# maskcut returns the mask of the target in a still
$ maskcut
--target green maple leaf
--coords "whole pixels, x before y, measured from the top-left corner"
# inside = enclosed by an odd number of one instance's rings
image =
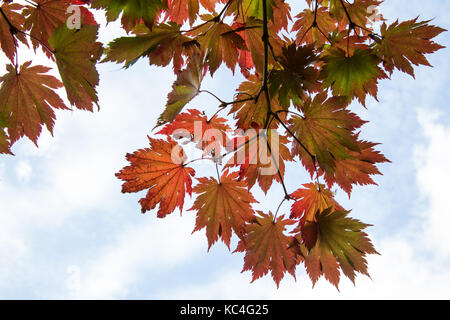
[[[171,22],[156,26],[151,30],[147,29],[145,33],[141,33],[135,36],[129,37],[122,37],[114,39],[109,45],[106,51],[106,58],[101,62],[112,61],[119,63],[125,63],[125,68],[129,67],[142,57],[148,56],[151,64],[162,66],[167,66],[173,59],[175,71],[179,71],[183,62],[182,54],[188,43],[191,39],[180,34],[180,25]]]
[[[54,50],[54,54],[60,75],[67,93],[67,96],[70,103],[80,109],[92,111],[94,102],[96,105],[98,101],[97,93],[95,88],[99,82],[99,76],[96,67],[96,63],[100,58],[103,51],[101,43],[96,42],[97,38],[98,26],[89,25],[85,25],[79,30],[69,30],[64,24],[54,32],[53,36],[49,41]]]
[[[181,111],[185,105],[189,103],[192,99],[198,95],[203,77],[203,66],[202,59],[199,55],[195,55],[191,60],[187,67],[179,73],[177,78],[172,86],[172,90],[169,94],[165,110],[158,119],[157,127],[173,120]]]
[[[352,56],[347,56],[344,50],[337,48],[332,48],[327,51],[323,57],[325,63],[322,70],[323,84],[326,87],[331,87],[334,95],[346,96],[350,99],[356,97],[364,106],[367,93],[371,95],[375,98],[377,97],[377,89],[378,79],[387,78],[386,74],[378,67],[379,59],[373,54],[371,50],[359,49],[355,50]]]
[[[241,0],[239,1],[232,1],[227,11],[227,14],[233,14],[237,13],[244,16],[244,17],[248,18],[252,17],[263,21],[263,0]],[[275,0],[266,0],[267,8],[267,17],[273,21],[274,17],[273,11],[273,7],[277,7],[276,6]]]
[[[278,95],[279,102],[284,107],[290,107],[290,99],[295,104],[299,104],[306,99],[307,92],[316,92],[320,87],[320,83],[318,82],[319,72],[314,68],[313,64],[317,61],[317,57],[314,52],[314,46],[312,45],[297,48],[295,43],[283,48],[283,54],[278,60],[282,68],[281,70],[274,70],[270,78],[270,89],[272,96]]]
[[[128,24],[125,22],[131,22],[131,25],[134,25],[142,20],[147,25],[151,28],[162,10],[167,8],[167,0],[116,0],[112,1],[108,0],[92,0],[91,7],[95,9],[105,9],[108,22],[115,21],[122,13],[122,24]]]
[[[356,115],[346,109],[348,102],[342,97],[332,97],[327,100],[327,93],[322,93],[315,96],[314,99],[309,98],[301,107],[304,117],[295,116],[288,120],[290,129],[306,148],[317,160],[320,167],[327,172],[333,173],[336,164],[336,160],[351,158],[348,150],[359,151],[356,137],[353,133],[354,130],[362,126],[365,122]],[[294,144],[293,155],[298,154],[308,170],[312,175],[315,171],[315,167],[310,156],[302,146]]]
[[[367,268],[367,262],[365,258],[366,254],[378,254],[367,235],[363,230],[370,225],[365,224],[355,219],[347,217],[348,211],[333,211],[331,207],[321,212],[318,211],[316,215],[316,221],[304,226],[304,230],[299,233],[296,237],[301,243],[301,254],[304,256],[306,269],[314,284],[322,274],[329,281],[337,287],[340,280],[340,273],[339,268],[353,283],[354,281],[356,272],[369,276]],[[311,249],[307,250],[305,240],[306,239],[316,239]]]

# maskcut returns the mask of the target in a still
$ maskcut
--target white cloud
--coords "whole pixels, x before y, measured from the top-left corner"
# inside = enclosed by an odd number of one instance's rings
[[[32,168],[30,164],[26,161],[21,161],[17,164],[16,169],[16,173],[17,177],[20,182],[26,182],[30,179],[32,172]]]
[[[428,143],[418,145],[415,149],[415,155],[417,171],[417,181],[421,191],[421,195],[429,204],[427,209],[421,214],[423,233],[423,238],[421,242],[426,243],[428,249],[442,259],[450,258],[450,233],[448,230],[450,223],[450,208],[448,204],[448,194],[450,178],[450,127],[444,125],[438,120],[444,115],[436,110],[427,110],[419,113],[419,121],[424,131]]]
[[[155,278],[159,272],[167,271],[183,263],[187,260],[194,258],[196,253],[206,251],[206,245],[203,234],[197,233],[191,236],[190,231],[194,223],[193,215],[181,218],[176,214],[163,219],[156,221],[153,216],[146,216],[141,225],[132,227],[120,234],[105,248],[101,252],[99,256],[85,266],[80,268],[81,285],[78,291],[72,293],[74,298],[93,299],[109,299],[126,297],[129,289],[145,275]]]

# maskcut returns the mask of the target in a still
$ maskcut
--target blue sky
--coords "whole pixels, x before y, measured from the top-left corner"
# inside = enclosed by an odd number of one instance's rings
[[[379,166],[384,175],[375,178],[379,185],[355,189],[351,200],[340,190],[337,196],[343,206],[352,210],[351,215],[373,225],[368,231],[381,255],[369,257],[369,268],[372,278],[358,277],[355,286],[346,279],[341,280],[340,293],[323,279],[313,288],[301,265],[297,271],[297,281],[287,275],[278,290],[269,276],[251,283],[251,273],[240,273],[243,263],[242,254],[231,254],[223,243],[215,244],[208,253],[206,238],[203,232],[192,233],[195,213],[187,211],[193,201],[187,201],[182,216],[177,212],[164,219],[157,219],[154,212],[141,215],[138,200],[143,194],[120,194],[121,184],[113,174],[126,165],[125,154],[147,145],[147,138],[166,102],[166,96],[175,77],[169,69],[149,67],[147,61],[141,61],[127,71],[114,64],[104,64],[99,67],[101,78],[99,92],[101,111],[93,113],[77,111],[58,112],[53,138],[46,131],[41,136],[38,149],[29,141],[20,141],[13,148],[16,157],[1,156],[0,164],[0,298],[61,299],[80,298],[133,299],[178,298],[281,299],[450,298],[450,233],[447,229],[450,222],[446,184],[450,179],[450,118],[448,111],[450,70],[447,48],[428,58],[435,68],[422,67],[417,69],[415,80],[406,75],[395,73],[391,81],[381,82],[378,102],[370,99],[367,110],[357,104],[351,107],[370,123],[362,128],[362,137],[383,144],[378,147],[393,163]],[[387,0],[382,11],[391,22],[398,16],[402,21],[420,15],[421,20],[434,18],[434,23],[449,30],[450,2],[436,0],[424,2],[419,0]],[[228,102],[242,79],[223,69],[214,79],[207,79],[204,86]],[[259,190],[255,195],[261,202],[260,209],[275,210],[283,191],[278,184],[267,199]],[[286,182],[290,190],[298,189],[298,181],[308,181],[304,172],[295,165],[290,165]],[[205,94],[195,99],[192,106],[210,113],[216,110],[217,102]],[[117,26],[112,24],[102,34],[102,41],[107,42],[119,34]],[[437,39],[439,43],[449,47],[450,35],[446,32]],[[196,164],[197,171],[214,174],[213,168]],[[26,52],[19,52],[21,61],[31,58]],[[33,58],[38,63],[45,63],[42,57]],[[281,208],[288,213],[288,205]]]

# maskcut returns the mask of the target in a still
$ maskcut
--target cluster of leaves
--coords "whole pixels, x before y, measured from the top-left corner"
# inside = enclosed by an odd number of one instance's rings
[[[7,73],[0,77],[0,153],[11,153],[11,147],[16,141],[25,136],[36,144],[44,125],[52,134],[55,118],[54,109],[69,109],[57,93],[55,89],[65,88],[70,105],[80,109],[93,111],[93,105],[99,102],[95,88],[99,82],[99,76],[96,69],[96,65],[103,53],[103,45],[97,41],[98,26],[91,12],[84,5],[83,1],[73,0],[56,1],[52,0],[34,0],[21,4],[14,1],[3,1],[0,7],[0,44],[3,52],[10,62],[6,67]],[[27,47],[35,52],[42,51],[52,64],[56,64],[60,76],[60,80],[49,74],[51,68],[43,65],[32,65],[32,61],[27,61],[20,64],[18,51],[21,46]],[[70,28],[67,22],[71,17],[70,11],[74,6],[79,10],[82,27],[80,30]]]
[[[413,66],[430,65],[425,56],[444,47],[431,40],[445,30],[418,19],[387,24],[381,15],[376,15],[381,25],[377,34],[373,29],[373,11],[383,2],[375,0],[306,0],[306,9],[293,16],[288,2],[281,0],[118,0],[71,1],[82,8],[83,23],[80,30],[71,30],[65,26],[70,0],[33,0],[33,4],[21,5],[3,0],[0,19],[0,41],[2,50],[11,61],[6,74],[0,78],[0,152],[8,153],[12,144],[24,135],[36,142],[44,123],[51,132],[54,121],[54,108],[67,108],[54,90],[64,86],[70,103],[77,108],[91,110],[98,99],[95,90],[98,80],[95,64],[102,58],[102,47],[96,40],[98,27],[85,5],[104,11],[108,22],[119,20],[128,36],[115,39],[106,47],[102,62],[118,62],[127,68],[143,57],[152,65],[164,67],[171,65],[177,77],[168,96],[166,107],[156,123],[161,139],[149,137],[149,146],[126,156],[130,164],[116,175],[124,181],[123,192],[148,191],[140,202],[143,213],[158,207],[157,216],[162,218],[178,209],[182,211],[186,195],[196,195],[192,209],[197,217],[194,231],[205,229],[209,248],[221,239],[229,248],[233,234],[240,240],[235,251],[244,253],[244,269],[252,272],[254,281],[270,272],[277,286],[287,271],[295,277],[296,267],[303,263],[314,284],[322,275],[337,287],[342,273],[354,282],[356,273],[368,275],[366,255],[377,253],[364,230],[368,226],[348,216],[348,212],[334,199],[333,187],[338,186],[350,196],[354,185],[376,184],[371,176],[380,174],[376,164],[389,161],[374,148],[378,144],[360,139],[359,130],[366,122],[348,108],[354,100],[366,106],[367,94],[376,99],[379,80],[388,79],[395,69],[414,76]],[[222,65],[234,72],[241,72],[245,79],[238,87],[233,101],[227,102],[201,88],[206,72],[213,76]],[[25,62],[19,67],[17,57],[18,43],[42,50],[58,67],[62,82],[47,74],[49,68]],[[267,194],[275,183],[282,185],[284,195],[275,213],[257,211],[252,190],[257,184]],[[301,162],[312,179],[291,193],[284,184],[285,162]],[[219,108],[210,118],[196,109],[182,110],[200,93],[210,94],[218,100]],[[189,164],[198,160],[210,161],[217,168],[217,177],[198,177]],[[176,141],[182,137],[188,139],[205,154],[201,159],[187,159],[182,146]],[[278,214],[284,201],[291,201],[290,214]],[[235,121],[217,116],[226,109]],[[263,173],[271,165],[275,174]],[[217,133],[213,136],[206,134],[210,128]]]

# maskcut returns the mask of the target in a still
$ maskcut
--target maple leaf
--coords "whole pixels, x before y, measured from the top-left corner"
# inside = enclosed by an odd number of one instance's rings
[[[246,181],[249,189],[251,189],[257,181],[263,192],[267,194],[274,180],[281,183],[279,175],[284,178],[285,168],[285,161],[292,161],[293,159],[290,153],[289,149],[286,145],[289,141],[286,136],[279,135],[275,130],[268,130],[266,134],[261,130],[258,134],[256,130],[249,130],[244,137],[233,143],[236,147],[248,141],[246,145],[237,151],[231,159],[227,162],[226,167],[239,166],[239,178]],[[228,149],[231,149],[229,145]]]
[[[371,50],[371,47],[366,42],[371,38],[366,35],[359,35],[357,34],[348,36],[348,30],[344,30],[339,32],[335,31],[328,37],[334,48],[338,48],[348,53],[347,55],[351,56],[358,50]]]
[[[0,154],[11,154],[12,156],[12,153],[10,149],[10,143],[8,135],[6,133],[3,128],[0,127]]]
[[[128,32],[136,25],[143,21],[149,28],[151,28],[163,9],[167,9],[167,0],[154,0],[150,1],[146,0],[116,0],[112,1],[108,0],[93,0],[91,3],[91,7],[95,9],[105,9],[108,23],[109,22],[117,20],[119,16],[122,16],[121,22],[124,29]]]
[[[229,15],[235,14],[236,15],[241,15],[245,18],[255,18],[263,21],[263,0],[240,0],[238,1],[231,1],[227,13]],[[267,16],[272,22],[274,19],[274,10],[276,0],[266,0],[267,10]]]
[[[262,83],[262,81],[258,75],[250,75],[247,80],[241,83],[237,90],[237,93],[235,101],[243,101],[234,103],[230,109],[229,114],[233,114],[235,119],[237,119],[237,127],[244,130],[255,127],[262,128],[266,122],[267,116],[267,102],[262,94],[255,103],[255,99],[249,99],[249,97],[256,97],[260,91]],[[271,110],[274,112],[285,109],[280,104],[278,100],[272,96],[271,103]],[[271,123],[275,125],[276,121]]]
[[[336,161],[336,167],[333,173],[327,172],[325,174],[325,180],[330,188],[335,182],[350,196],[352,189],[352,185],[356,184],[361,185],[376,184],[369,175],[382,175],[375,165],[377,163],[391,162],[383,155],[372,148],[378,144],[365,141],[358,141],[360,152],[356,152],[348,150],[348,152],[351,158],[345,159],[340,159]]]
[[[299,45],[303,43],[320,45],[324,44],[327,40],[326,35],[332,33],[336,28],[336,22],[330,16],[328,9],[325,7],[321,7],[317,9],[317,13],[309,9],[306,9],[296,16],[297,19],[292,27],[292,31],[297,31],[296,41]],[[316,18],[316,24],[313,23]]]
[[[373,15],[377,15],[376,16],[377,21],[386,21],[381,14],[378,13],[373,9],[378,7],[385,0],[356,0],[352,3],[346,3],[344,2],[348,13],[352,19],[353,23],[359,26],[367,26],[366,30],[359,28],[355,28],[355,32],[366,33],[371,29],[369,24],[373,21],[371,21]],[[347,16],[340,21],[342,26],[344,20],[346,25],[348,22]]]
[[[177,115],[173,122],[166,124],[157,134],[173,135],[177,138],[188,138],[197,143],[198,147],[205,150],[205,153],[211,153],[214,155],[220,155],[221,146],[225,146],[228,140],[226,132],[231,129],[226,123],[226,119],[218,117],[215,114],[210,120],[206,115],[195,109],[189,109],[187,112]]]
[[[51,69],[42,65],[31,66],[31,61],[26,62],[17,69],[12,65],[7,65],[7,73],[0,78],[0,113],[5,119],[8,124],[8,131],[11,144],[15,142],[21,137],[26,136],[37,145],[37,141],[44,124],[52,134],[55,117],[54,109],[67,109],[62,100],[55,92],[54,90],[62,87],[61,82],[49,74],[45,74]]]
[[[114,39],[108,46],[105,57],[102,62],[109,61],[120,63],[125,63],[125,68],[129,67],[142,57],[148,57],[150,64],[161,66],[167,66],[173,59],[174,72],[179,72],[184,61],[182,55],[186,51],[188,44],[191,39],[185,36],[180,33],[180,25],[171,22],[155,26],[152,30],[145,28],[145,31],[132,37],[122,37]]]
[[[206,62],[209,68],[211,76],[218,68],[224,62],[227,67],[234,71],[236,65],[238,61],[239,57],[238,49],[247,50],[244,40],[226,23],[213,21],[214,17],[210,15],[204,15],[202,18],[210,23],[205,23],[190,33],[200,45],[206,56]]]
[[[322,184],[318,185],[317,183],[310,183],[306,184],[303,184],[303,188],[298,189],[289,196],[296,201],[292,204],[290,219],[301,219],[300,224],[300,228],[306,221],[315,222],[317,210],[321,212],[326,209],[331,208],[335,210],[345,210],[335,201],[333,193]]]
[[[174,141],[170,137],[165,141],[148,137],[151,148],[140,149],[132,154],[127,154],[126,158],[132,164],[124,168],[116,174],[117,178],[125,181],[122,187],[122,193],[130,193],[137,192],[148,189],[146,197],[139,200],[142,208],[142,213],[155,208],[159,202],[159,208],[157,214],[158,218],[162,218],[174,211],[177,206],[182,211],[184,202],[185,194],[191,195],[192,191],[192,181],[191,176],[195,176],[195,171],[191,168],[184,165],[186,157],[182,148]]]
[[[383,60],[383,65],[386,70],[391,73],[395,68],[401,71],[409,74],[414,77],[414,70],[412,64],[417,66],[422,65],[431,66],[424,54],[429,54],[445,47],[430,40],[446,30],[432,25],[428,25],[428,21],[417,22],[417,18],[399,23],[398,20],[388,27],[384,22],[381,28],[382,39],[374,43],[374,53]]]
[[[275,33],[275,34],[284,29],[287,31],[289,22],[290,21],[292,20],[290,12],[291,11],[291,7],[290,6],[286,1],[282,0],[274,0],[274,5],[272,6],[273,14],[273,20],[269,21],[269,27],[267,27]]]
[[[293,250],[289,250],[292,243],[292,238],[285,235],[284,232],[287,226],[296,222],[286,219],[282,216],[275,219],[270,211],[268,215],[258,211],[260,216],[256,216],[256,221],[247,226],[247,232],[239,242],[235,252],[245,252],[243,272],[248,270],[252,270],[252,282],[265,275],[270,271],[273,279],[278,286],[287,271],[295,278],[295,271],[297,259]]]
[[[347,56],[344,50],[337,48],[332,48],[327,51],[323,57],[325,63],[322,70],[322,75],[324,80],[323,85],[326,87],[331,87],[334,95],[342,95],[350,98],[356,97],[364,106],[367,93],[371,95],[377,100],[377,91],[378,79],[383,79],[388,77],[378,65],[378,58],[373,54],[371,50],[367,50],[359,49],[354,51],[352,56]]]
[[[168,98],[165,110],[163,112],[158,119],[157,126],[173,121],[183,108],[187,104],[198,95],[203,77],[203,63],[202,59],[199,55],[195,55],[191,60],[187,68],[180,72],[172,86],[172,91],[168,94]]]
[[[337,159],[343,159],[352,158],[348,150],[359,151],[356,137],[353,133],[354,130],[362,126],[365,122],[359,118],[356,114],[352,113],[346,109],[348,104],[344,98],[337,96],[327,99],[327,93],[319,93],[313,99],[309,98],[301,105],[302,117],[298,116],[294,116],[288,120],[290,130],[303,145],[294,142],[293,155],[299,155],[301,160],[312,176],[315,171],[315,167],[314,162],[311,156],[314,156],[320,166],[324,171],[332,173],[335,169]]]
[[[270,89],[272,96],[277,94],[281,105],[287,109],[290,105],[290,99],[295,103],[300,103],[306,99],[307,92],[317,92],[320,88],[320,83],[318,82],[319,72],[313,67],[313,63],[317,61],[317,57],[314,52],[314,48],[312,45],[297,48],[296,44],[295,43],[283,48],[283,55],[277,59],[283,69],[279,70],[274,70],[271,75],[270,80]]]
[[[49,42],[53,49],[53,51],[60,75],[67,93],[67,97],[71,104],[80,109],[92,111],[94,102],[96,105],[98,101],[97,93],[95,88],[99,82],[99,76],[96,68],[96,64],[103,52],[102,44],[96,41],[97,39],[98,26],[90,25],[83,25],[80,30],[70,30],[64,25],[56,30]]]
[[[218,182],[215,178],[198,178],[198,183],[192,190],[198,195],[191,209],[198,212],[194,232],[206,228],[206,233],[208,241],[208,249],[220,238],[229,248],[232,231],[240,235],[245,223],[254,220],[254,213],[251,204],[257,202],[249,191],[247,190],[245,182],[238,180],[238,172],[229,173],[226,169]]]
[[[0,18],[0,46],[2,50],[5,54],[10,60],[10,61],[14,61],[15,56],[16,52],[16,47],[18,46],[17,39],[26,44],[27,43],[26,39],[22,33],[18,32],[18,30],[22,29],[25,22],[25,17],[16,11],[22,10],[23,6],[19,4],[15,3],[10,4],[5,2],[0,6],[1,11]]]
[[[329,208],[321,212],[317,211],[316,222],[305,225],[306,233],[306,237],[310,239],[315,237],[311,233],[316,232],[316,240],[310,251],[306,247],[305,240],[301,232],[295,237],[300,243],[300,254],[303,256],[306,270],[314,285],[320,276],[324,276],[327,280],[338,288],[340,277],[340,270],[354,283],[356,272],[369,276],[367,268],[367,262],[365,258],[366,254],[379,254],[374,248],[366,233],[361,230],[369,226],[355,219],[347,218],[348,212],[340,210],[336,211]]]
[[[24,16],[26,16],[26,20],[24,26],[25,30],[30,30],[31,42],[35,51],[39,46],[50,58],[53,54],[49,49],[49,39],[57,28],[65,24],[68,17],[67,10],[71,2],[67,0],[38,0],[33,1],[38,5],[27,5],[23,11]]]
[[[188,18],[191,26],[195,21],[200,8],[200,4],[206,9],[211,12],[213,12],[215,7],[216,0],[168,0],[168,16],[170,20],[178,24],[183,24]]]

